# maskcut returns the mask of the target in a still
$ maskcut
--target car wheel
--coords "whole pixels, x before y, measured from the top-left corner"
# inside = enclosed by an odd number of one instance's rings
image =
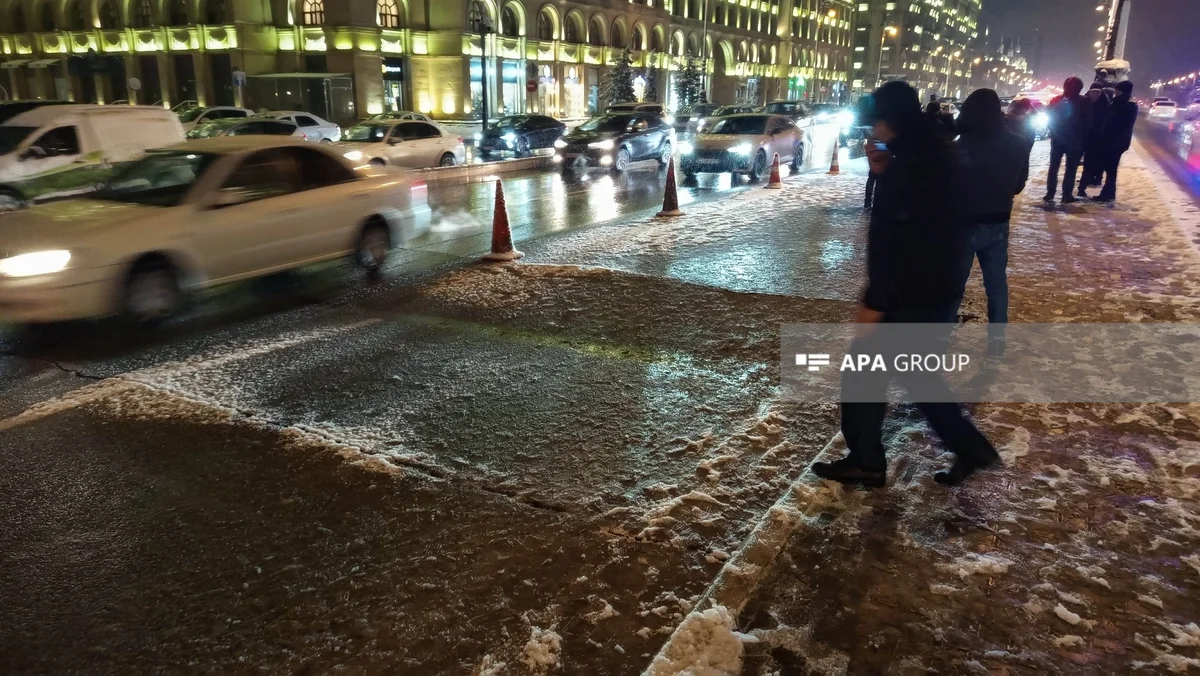
[[[440,158],[439,165],[441,167],[446,167],[455,166],[456,162],[454,155],[451,153],[446,153]]]
[[[803,143],[797,143],[794,148],[792,161],[790,167],[793,172],[799,171],[803,164],[804,158],[805,148]]]
[[[618,151],[612,168],[615,173],[622,173],[626,171],[631,160],[631,157],[628,149],[623,148]]]
[[[377,218],[370,221],[364,226],[355,249],[355,262],[366,271],[369,277],[374,278],[378,276],[386,262],[391,245],[391,239],[389,231],[385,223]]]
[[[756,181],[760,180],[766,171],[767,164],[767,160],[765,151],[759,150],[754,159],[748,175],[751,181]]]
[[[181,304],[182,297],[177,272],[168,260],[160,256],[149,256],[138,261],[130,272],[126,281],[122,303],[123,315],[140,326],[153,326],[169,318],[176,313]]]
[[[332,140],[326,137],[320,139],[320,143],[324,143],[329,144],[327,143],[332,143]]]
[[[661,167],[666,167],[672,158],[673,152],[672,146],[670,142],[664,142],[658,161]]]
[[[372,158],[369,163],[372,166],[378,167],[382,167],[386,165],[386,161],[381,158]]]
[[[524,136],[517,139],[516,148],[516,153],[517,157],[522,158],[531,156],[530,148],[527,140]]]
[[[16,211],[23,209],[26,205],[24,200],[16,193],[10,190],[4,189],[0,189],[0,213]]]

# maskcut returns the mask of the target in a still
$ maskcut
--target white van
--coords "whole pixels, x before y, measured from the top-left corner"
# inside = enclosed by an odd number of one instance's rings
[[[36,108],[15,116],[0,125],[0,212],[15,210],[28,204],[90,192],[103,182],[116,165],[136,159],[148,149],[175,144],[184,141],[184,132],[176,114],[159,107],[144,106],[56,105]]]

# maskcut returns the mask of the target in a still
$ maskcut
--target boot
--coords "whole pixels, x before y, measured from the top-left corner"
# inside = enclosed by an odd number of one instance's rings
[[[812,470],[818,477],[839,482],[845,484],[861,484],[868,487],[878,488],[886,486],[886,471],[873,471],[862,469],[849,456],[830,463],[814,463]]]

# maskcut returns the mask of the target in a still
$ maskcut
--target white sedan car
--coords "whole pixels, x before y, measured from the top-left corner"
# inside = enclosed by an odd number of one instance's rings
[[[142,324],[170,317],[181,305],[186,292],[275,273],[326,260],[350,257],[372,275],[380,271],[391,247],[428,229],[430,221],[426,183],[395,174],[353,168],[331,149],[288,137],[238,136],[197,140],[152,151],[115,174],[106,187],[86,198],[48,204],[0,217],[0,321],[29,324],[122,314]]]
[[[309,113],[298,111],[271,111],[259,114],[259,117],[266,117],[295,124],[306,140],[330,143],[340,140],[341,134],[340,126]]]
[[[454,166],[464,163],[466,158],[464,139],[432,122],[401,120],[365,121],[347,129],[339,145],[345,158],[356,164],[417,168]]]
[[[1177,113],[1177,104],[1172,100],[1155,102],[1151,107],[1149,113],[1149,118],[1157,120],[1175,120]]]
[[[216,120],[234,118],[246,118],[255,114],[249,109],[233,106],[213,106],[211,107],[198,107],[185,110],[179,113],[180,122],[186,132],[199,125]]]

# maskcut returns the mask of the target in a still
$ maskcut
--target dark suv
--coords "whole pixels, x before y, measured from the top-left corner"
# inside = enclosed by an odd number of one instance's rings
[[[579,166],[596,166],[608,168],[617,173],[624,172],[631,162],[655,158],[664,167],[672,157],[675,134],[673,127],[657,114],[636,112],[605,114],[593,118],[571,132],[554,144],[558,150],[554,161],[561,162],[564,171],[570,171]]]
[[[562,122],[544,115],[528,114],[503,117],[491,125],[479,135],[476,144],[481,156],[486,160],[505,153],[512,153],[518,157],[526,157],[531,155],[533,150],[553,147],[554,143],[565,134],[566,126]]]

